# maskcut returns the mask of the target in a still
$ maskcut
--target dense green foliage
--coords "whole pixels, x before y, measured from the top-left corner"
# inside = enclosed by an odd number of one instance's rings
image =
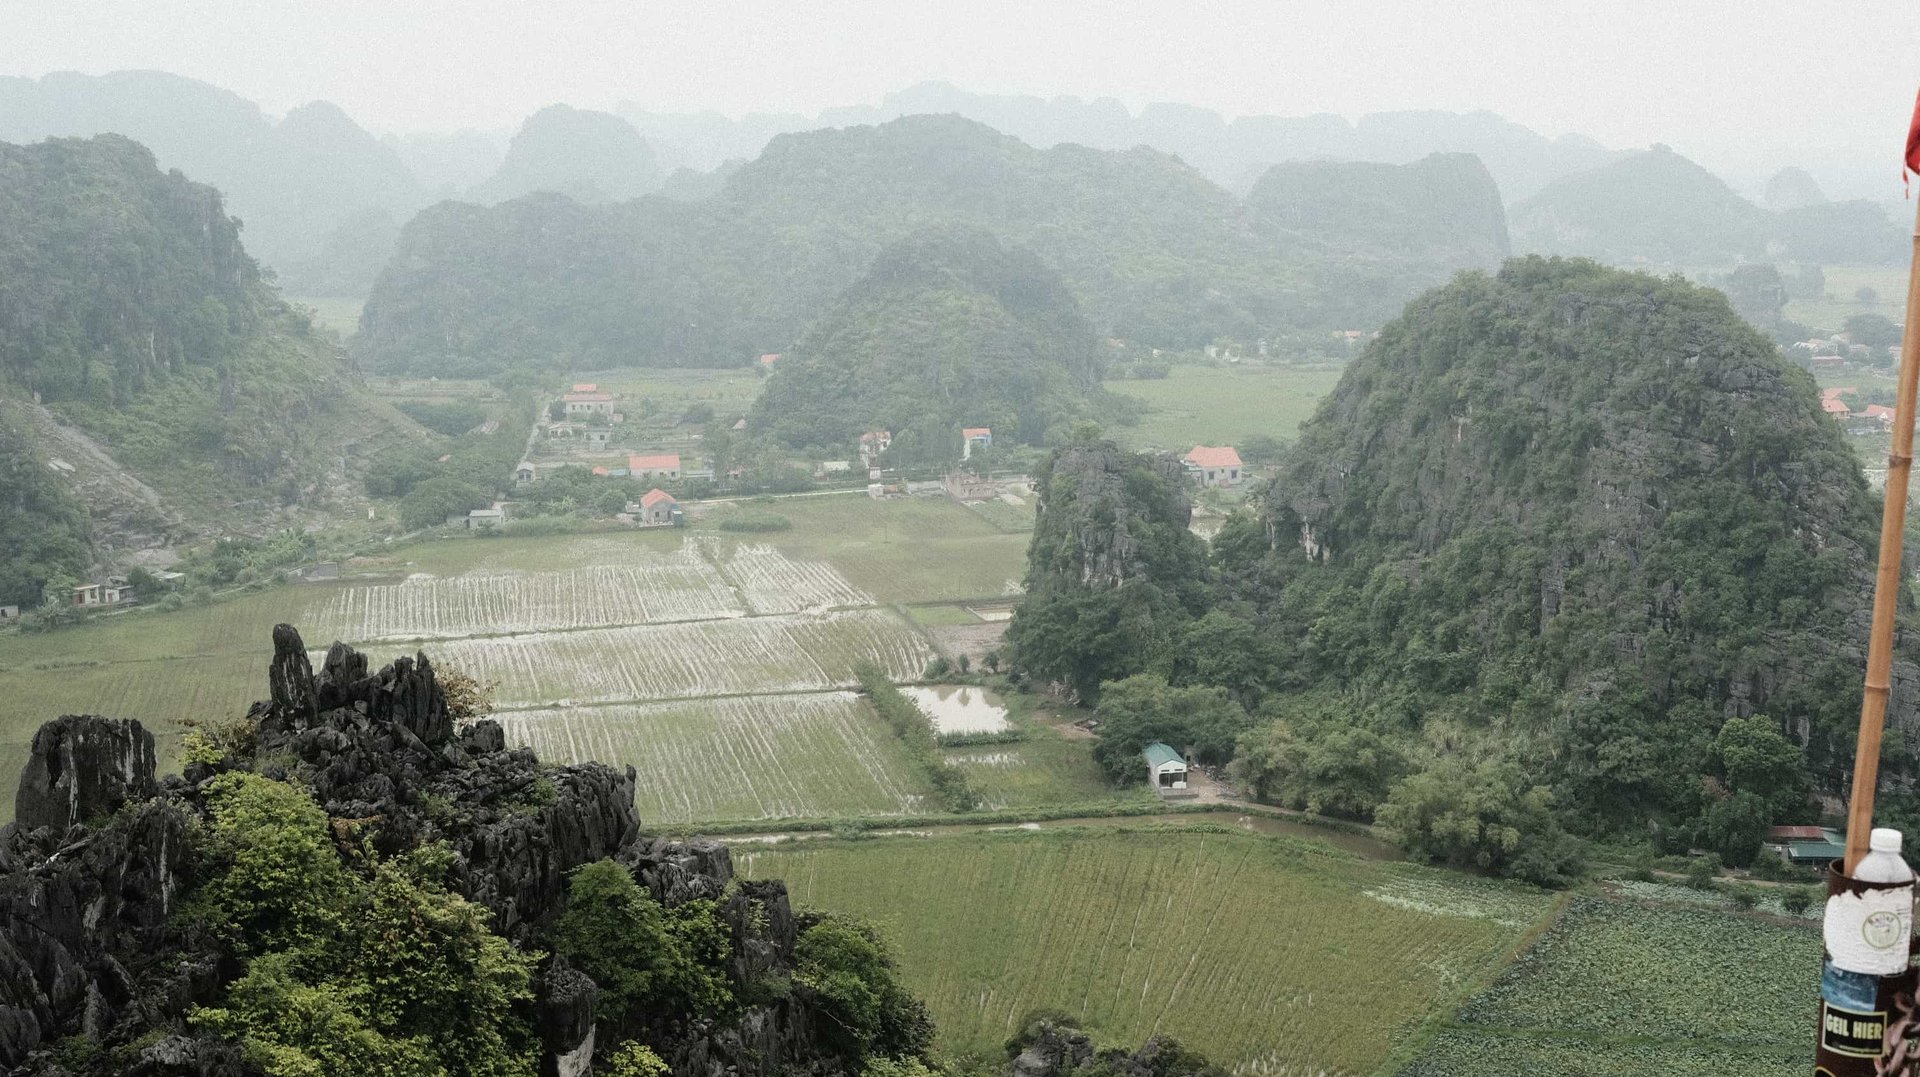
[[[732,365],[788,348],[832,299],[864,276],[881,250],[930,226],[972,225],[1031,250],[1060,274],[1098,332],[1156,345],[1198,346],[1224,335],[1250,340],[1294,328],[1328,329],[1378,322],[1433,275],[1411,279],[1387,243],[1367,263],[1348,262],[1346,235],[1313,222],[1273,223],[1174,158],[1145,148],[1109,153],[1067,144],[1042,151],[959,117],[920,115],[883,124],[780,136],[711,198],[692,204],[654,196],[608,207],[539,194],[487,209],[447,202],[414,218],[366,307],[358,345],[375,368],[450,374],[534,363],[587,369],[615,365]]]
[[[1576,870],[1580,850],[1564,831],[1712,848],[1733,864],[1751,861],[1766,825],[1809,817],[1809,792],[1842,788],[1857,695],[1875,535],[1873,506],[1841,431],[1820,413],[1813,381],[1737,317],[1720,292],[1577,261],[1511,261],[1497,276],[1469,274],[1415,302],[1355,362],[1282,460],[1277,477],[1215,537],[1211,566],[1186,548],[1184,500],[1150,462],[1075,443],[1043,468],[1028,591],[1007,637],[1022,672],[1090,694],[1106,681],[1126,685],[1105,759],[1121,775],[1143,735],[1210,741],[1185,724],[1212,708],[1179,693],[1218,688],[1257,717],[1235,748],[1237,774],[1266,799],[1385,822],[1418,855],[1554,883]],[[1916,703],[1896,692],[1894,726],[1912,729]],[[1890,764],[1908,765],[1897,737]]]
[[[85,573],[91,560],[90,527],[87,510],[55,473],[40,461],[28,435],[11,425],[0,412],[0,605],[37,606],[43,601],[43,585],[53,578],[78,578]]]
[[[248,966],[219,1005],[195,1011],[193,1024],[241,1043],[251,1061],[272,1077],[321,1077],[341,1073],[382,1074],[391,1077],[528,1077],[535,1072],[538,1045],[525,1013],[536,959],[491,933],[487,910],[447,891],[442,880],[451,858],[430,847],[390,861],[365,858],[353,868],[343,862],[332,841],[328,818],[306,794],[294,786],[239,772],[218,776],[206,790],[212,814],[204,840],[211,871],[190,907]]]
[[[239,501],[291,504],[322,499],[350,443],[368,451],[409,423],[361,394],[339,352],[275,295],[239,242],[239,223],[227,216],[218,191],[159,170],[148,150],[120,136],[51,141],[25,147],[0,144],[0,394],[37,397],[60,418],[104,443],[116,462],[134,471],[205,527]]]
[[[1184,490],[1184,472],[1177,461],[1127,453],[1083,427],[1069,444],[1052,455],[1034,474],[1040,504],[1029,551],[1026,600],[1019,607],[1006,635],[1017,667],[1038,680],[1063,682],[1086,700],[1096,698],[1101,683],[1171,663],[1189,621],[1204,611],[1208,597],[1205,545],[1189,529],[1191,508]]]
[[[1222,765],[1232,757],[1236,739],[1251,723],[1244,709],[1219,686],[1172,687],[1163,679],[1150,674],[1140,674],[1102,686],[1097,710],[1100,738],[1094,749],[1095,758],[1115,781],[1136,780],[1143,776],[1142,750],[1151,742],[1162,741],[1203,764]]]
[[[824,1024],[825,1037],[849,1057],[863,1059],[924,1057],[932,1043],[934,1028],[926,1007],[899,982],[896,964],[879,936],[870,926],[854,920],[827,916],[803,930],[795,948],[796,982],[811,991],[828,1020]]]
[[[1780,758],[1780,746],[1712,752],[1727,718],[1765,712],[1774,735],[1794,730],[1808,765],[1832,787],[1848,751],[1862,641],[1856,627],[1875,538],[1871,505],[1840,432],[1820,415],[1812,382],[1736,319],[1716,292],[1578,262],[1512,262],[1497,278],[1467,277],[1413,305],[1349,371],[1264,495],[1262,513],[1234,522],[1217,542],[1230,593],[1259,607],[1255,623],[1283,649],[1272,687],[1344,690],[1354,721],[1396,738],[1420,728],[1443,755],[1493,737],[1554,791],[1556,807],[1585,830],[1687,828],[1729,790],[1767,795],[1772,815],[1800,809],[1805,770],[1754,772],[1750,757]]]
[[[1032,253],[1005,247],[984,231],[948,230],[917,234],[880,253],[868,275],[835,301],[773,370],[750,422],[790,446],[829,446],[849,452],[863,431],[893,431],[889,463],[938,465],[958,458],[962,427],[990,427],[997,441],[1037,444],[1050,432],[1063,438],[1071,421],[1084,415],[1098,391],[1101,361],[1093,333],[1064,282]]]
[[[730,1015],[738,1007],[724,969],[733,949],[726,925],[717,918],[712,901],[691,901],[666,910],[635,882],[630,872],[610,860],[581,867],[569,881],[568,908],[553,931],[554,952],[591,977],[600,990],[596,1011],[608,1042],[617,1042],[643,1029],[650,1019],[669,1012],[684,1018],[717,1019]]]

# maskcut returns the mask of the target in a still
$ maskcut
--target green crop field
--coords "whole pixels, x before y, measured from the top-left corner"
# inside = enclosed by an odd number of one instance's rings
[[[876,922],[892,942],[909,985],[930,1003],[946,1051],[994,1053],[1025,1013],[1037,1008],[1063,1009],[1106,1041],[1136,1043],[1155,1033],[1173,1036],[1242,1073],[1343,1075],[1369,1073],[1436,1011],[1450,1008],[1497,967],[1554,900],[1538,891],[1409,865],[1369,861],[1319,842],[1199,828],[1147,826],[814,841],[736,852],[736,862],[749,877],[785,877],[797,905],[858,915]]]
[[[1175,365],[1166,379],[1114,381],[1107,387],[1145,402],[1150,409],[1137,426],[1113,428],[1111,434],[1129,447],[1185,452],[1197,444],[1239,444],[1254,434],[1289,439],[1337,383],[1343,371],[1340,366],[1239,366],[1222,368]]]
[[[648,825],[711,821],[898,815],[934,809],[924,798],[928,791],[902,746],[861,697],[847,691],[505,713],[499,717],[510,741],[528,744],[546,761],[617,760],[633,764],[638,772],[636,804]]]
[[[631,410],[630,419],[646,422],[649,416],[678,417],[694,404],[710,404],[718,416],[739,415],[749,411],[765,380],[758,371],[744,368],[694,369],[633,369],[593,372],[572,376],[569,381],[595,383],[603,391],[620,394],[635,405]]]
[[[0,633],[0,820],[10,814],[18,758],[39,724],[62,713],[94,713],[142,719],[160,738],[165,767],[184,719],[236,716],[265,692],[271,627],[293,622],[316,650],[337,638],[364,647],[378,663],[417,649],[496,685],[495,701],[508,711],[591,712],[642,712],[671,699],[674,720],[653,722],[679,739],[656,748],[639,737],[601,741],[608,762],[647,765],[676,750],[696,782],[709,782],[739,762],[716,745],[714,729],[737,735],[729,750],[756,751],[747,714],[773,712],[732,698],[824,691],[848,687],[854,662],[873,659],[899,679],[916,679],[934,655],[922,629],[890,608],[904,602],[940,603],[1005,594],[1023,574],[1026,535],[1000,532],[978,515],[945,499],[883,503],[857,495],[783,499],[775,504],[792,529],[748,536],[720,532],[717,522],[756,503],[707,505],[692,528],[539,536],[463,536],[416,543],[348,563],[340,582],[279,587],[173,612],[134,611],[48,634]],[[890,764],[872,766],[819,749],[827,725],[852,738],[846,715],[790,727],[780,737],[807,756],[787,789],[750,775],[742,787],[643,803],[652,818],[726,820],[785,814],[897,814],[912,807],[919,787]],[[1062,772],[1043,760],[1039,773]]]
[[[1464,1077],[1492,1072],[1534,1074],[1551,1077],[1592,1074],[1783,1075],[1809,1071],[1822,941],[1815,925],[1772,916],[1620,897],[1584,897],[1575,901],[1544,936],[1483,992],[1470,1001],[1403,1071],[1401,1077]]]
[[[1878,313],[1897,323],[1905,322],[1904,309],[1908,275],[1907,267],[1901,266],[1827,266],[1822,269],[1825,280],[1825,295],[1817,299],[1793,299],[1786,306],[1783,313],[1788,318],[1828,332],[1839,332],[1848,316],[1860,313]],[[1873,289],[1874,301],[1863,303],[1856,296],[1862,287]]]

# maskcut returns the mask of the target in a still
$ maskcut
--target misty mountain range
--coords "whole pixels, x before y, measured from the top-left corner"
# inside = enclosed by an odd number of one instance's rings
[[[1043,150],[1067,143],[1116,152],[1144,145],[1174,156],[1229,193],[1253,198],[1274,164],[1320,161],[1408,164],[1438,153],[1478,156],[1513,216],[1514,250],[1593,254],[1621,262],[1771,256],[1844,258],[1898,244],[1899,231],[1867,203],[1824,203],[1811,177],[1795,167],[1768,189],[1768,209],[1753,204],[1691,162],[1663,178],[1697,190],[1687,198],[1667,198],[1645,173],[1646,152],[1613,150],[1578,134],[1549,138],[1490,112],[1395,111],[1348,120],[1336,115],[1223,117],[1213,111],[1180,104],[1153,104],[1135,114],[1116,100],[979,94],[929,82],[887,96],[879,105],[830,109],[816,115],[757,113],[733,120],[715,113],[655,114],[629,101],[606,113],[556,105],[538,111],[513,134],[478,132],[376,136],[330,102],[310,102],[276,120],[237,93],[162,72],[128,71],[99,76],[59,73],[37,78],[0,78],[0,141],[26,143],[48,137],[120,132],[150,147],[163,165],[220,188],[245,226],[249,250],[273,268],[291,294],[365,295],[393,250],[405,222],[433,203],[451,198],[487,205],[546,190],[586,204],[621,202],[653,191],[684,202],[709,198],[780,134],[877,124],[915,114],[958,114]],[[1735,223],[1734,234],[1694,243],[1660,238],[1669,220],[1696,234],[1704,222],[1675,210],[1681,204],[1712,206],[1708,219]],[[1614,237],[1599,207],[1624,201],[1645,212]],[[1791,230],[1802,237],[1798,254],[1773,241],[1775,210],[1801,215]],[[1404,210],[1407,193],[1354,192],[1388,215]],[[1858,242],[1812,242],[1833,226],[1869,237]]]

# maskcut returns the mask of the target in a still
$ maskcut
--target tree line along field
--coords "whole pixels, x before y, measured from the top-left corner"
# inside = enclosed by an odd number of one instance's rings
[[[0,818],[10,815],[19,759],[38,725],[65,712],[139,718],[157,733],[166,767],[183,720],[237,716],[265,692],[271,627],[293,622],[316,652],[336,638],[364,647],[378,663],[417,650],[497,684],[496,702],[508,711],[560,712],[580,703],[622,704],[630,711],[623,742],[600,738],[591,756],[614,762],[660,762],[651,738],[663,736],[690,770],[673,781],[708,781],[736,762],[727,751],[765,751],[767,746],[685,738],[684,731],[703,706],[711,729],[742,730],[740,697],[835,691],[851,684],[853,663],[873,659],[899,679],[916,678],[934,654],[923,629],[891,607],[896,603],[969,599],[1015,589],[1024,567],[1025,536],[1001,534],[959,505],[945,500],[881,503],[859,496],[784,499],[774,505],[794,523],[790,531],[739,538],[714,527],[738,506],[707,505],[691,529],[433,540],[348,564],[341,582],[280,587],[174,612],[138,611],[43,635],[0,634]],[[838,770],[794,781],[763,765],[747,780],[766,786],[656,803],[654,819],[751,818],[909,810],[922,792],[885,760],[864,776],[861,760],[818,752]],[[835,717],[809,708],[778,736],[813,753],[832,729],[861,745],[849,722],[884,730],[874,715],[841,707]]]
[[[1238,832],[1227,828],[1142,826],[813,841],[736,851],[736,864],[751,878],[785,878],[798,906],[859,915],[878,922],[897,952],[907,983],[929,1003],[946,1051],[991,1054],[1036,1009],[1064,1010],[1105,1042],[1137,1043],[1153,1033],[1175,1036],[1235,1072],[1269,1075],[1372,1074],[1427,1023],[1487,979],[1555,905],[1553,896],[1528,888],[1405,864],[1364,859],[1319,842]]]
[[[1808,1072],[1812,1052],[1822,943],[1817,926],[1804,921],[1610,895],[1577,897],[1548,932],[1491,985],[1467,1003],[1400,1072],[1401,1077],[1465,1077],[1488,1073],[1522,1073],[1544,1077],[1577,1077],[1656,1073],[1681,1077],[1715,1077],[1735,1073],[1757,1077],[1787,1077]]]

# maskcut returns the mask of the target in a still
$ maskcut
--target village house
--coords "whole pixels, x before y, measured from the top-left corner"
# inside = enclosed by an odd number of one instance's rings
[[[1183,756],[1169,745],[1157,741],[1148,745],[1142,753],[1147,765],[1149,781],[1155,790],[1164,793],[1173,790],[1186,790],[1188,766]]]
[[[571,392],[576,393],[595,393],[599,391],[598,383],[576,383],[571,386]]]
[[[72,605],[81,608],[90,608],[115,605],[132,600],[132,594],[122,579],[115,577],[104,583],[90,583],[78,585],[73,588]]]
[[[18,620],[20,615],[20,610],[18,605],[0,605],[0,623],[6,623]]]
[[[992,500],[998,497],[1000,492],[998,485],[982,477],[961,469],[955,469],[943,475],[942,486],[953,499],[964,502],[975,502]]]
[[[531,483],[535,481],[537,474],[535,465],[527,461],[523,461],[516,467],[514,479],[516,483]]]
[[[611,428],[592,428],[587,431],[586,440],[589,448],[602,448],[609,444],[612,434]]]
[[[969,460],[976,447],[983,449],[992,447],[992,433],[990,428],[981,427],[979,428],[963,428],[962,433],[963,447],[962,460]]]
[[[632,455],[628,457],[627,471],[633,478],[678,480],[682,478],[682,462],[678,453]]]
[[[598,416],[611,416],[614,409],[614,399],[612,394],[594,391],[593,392],[570,392],[564,395],[562,399],[565,416],[572,418],[578,418]]]
[[[864,465],[871,467],[877,458],[891,447],[892,440],[891,431],[877,430],[864,433],[860,436],[858,450]]]
[[[492,508],[471,510],[466,517],[466,526],[471,530],[482,530],[494,528],[505,522],[505,511],[497,506]]]
[[[1221,487],[1238,485],[1243,476],[1243,464],[1235,448],[1230,446],[1214,447],[1201,445],[1194,448],[1183,459],[1189,472],[1203,487]]]
[[[1894,417],[1894,409],[1885,405],[1874,404],[1868,406],[1856,414],[1856,418],[1883,431],[1891,430]]]
[[[1766,847],[1776,855],[1793,864],[1811,867],[1822,867],[1845,854],[1842,836],[1837,830],[1816,825],[1778,825],[1770,828],[1765,839]]]
[[[1851,409],[1836,396],[1823,396],[1821,403],[1822,408],[1825,413],[1844,420],[1852,414]]]
[[[671,526],[682,522],[682,514],[677,501],[663,490],[654,487],[641,498],[638,522],[643,526]]]
[[[759,356],[758,362],[763,370],[770,370],[782,357],[782,353],[767,353]]]

